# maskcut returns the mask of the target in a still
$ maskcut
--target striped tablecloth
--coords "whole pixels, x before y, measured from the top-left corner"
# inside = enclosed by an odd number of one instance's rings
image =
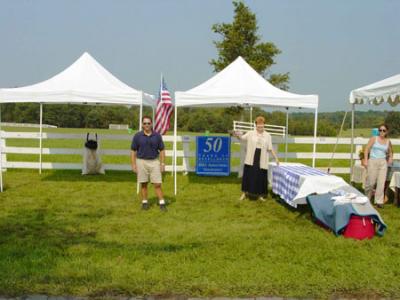
[[[306,197],[314,193],[319,194],[326,193],[330,191],[347,185],[347,183],[340,177],[328,174],[317,169],[309,167],[305,165],[298,164],[282,163],[280,166],[270,165],[272,177],[272,188],[273,192],[281,197],[285,202],[294,207],[297,207],[297,204],[306,204]]]

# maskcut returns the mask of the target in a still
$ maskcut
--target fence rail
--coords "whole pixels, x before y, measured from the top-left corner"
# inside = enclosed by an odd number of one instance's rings
[[[25,147],[7,146],[7,140],[13,139],[40,140],[40,133],[36,132],[12,132],[2,131],[0,141],[2,157],[2,165],[4,169],[11,168],[50,169],[82,169],[82,163],[52,162],[10,161],[7,156],[11,154],[38,155],[83,155],[83,148],[53,148]],[[187,172],[191,172],[195,170],[195,166],[193,162],[196,154],[194,150],[195,136],[177,136],[178,147],[177,154],[178,160],[177,171]],[[83,142],[86,138],[86,134],[76,134],[42,133],[42,139],[45,140],[59,139],[64,140],[81,140]],[[231,147],[232,151],[231,156],[236,162],[243,161],[245,151],[244,146],[238,139],[232,138],[231,143],[237,147]],[[341,145],[348,145],[352,142],[350,138],[339,138],[341,139],[321,137],[317,139],[317,145],[333,145],[337,142]],[[100,155],[113,156],[130,156],[130,149],[103,149],[99,148]],[[112,140],[131,141],[132,137],[131,135],[98,134],[101,147],[101,141],[108,140]],[[313,138],[309,137],[287,137],[288,144],[298,144],[313,145]],[[312,159],[313,155],[312,152],[287,152],[287,158],[292,159]],[[112,163],[104,165],[106,170],[131,170],[130,164],[121,164]],[[355,146],[355,150],[353,157],[357,160],[359,149],[368,142],[368,138],[355,138],[354,142]],[[172,158],[173,154],[172,146],[173,136],[164,136],[163,138],[167,146],[166,157]],[[333,160],[350,160],[352,154],[340,152],[334,155]],[[332,158],[332,153],[328,152],[316,152],[316,159],[323,159],[327,160]],[[272,141],[275,149],[277,149],[277,145],[286,143],[284,137],[273,136]],[[349,173],[350,163],[348,167],[339,167],[331,168],[331,173]],[[232,172],[237,172],[241,173],[242,165],[237,163],[231,167]],[[400,140],[396,139],[392,140],[392,145],[400,145]],[[279,158],[284,158],[286,153],[277,151]],[[167,171],[173,171],[173,166],[170,164],[165,167]],[[400,154],[395,154],[394,159],[400,159]],[[319,169],[327,170],[326,166]]]
[[[252,122],[237,121],[233,121],[233,130],[238,131],[247,132],[255,129],[255,124]],[[284,126],[266,124],[264,126],[265,131],[266,131],[272,135],[281,136],[285,136],[286,132],[286,127]]]

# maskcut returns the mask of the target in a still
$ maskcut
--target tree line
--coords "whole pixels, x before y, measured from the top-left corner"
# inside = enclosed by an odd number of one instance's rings
[[[109,124],[128,124],[130,128],[137,130],[139,122],[139,107],[109,106],[71,105],[57,105],[51,104],[43,106],[43,123],[68,128],[108,128]],[[178,124],[179,131],[225,133],[232,128],[234,120],[239,121],[250,121],[250,111],[241,107],[229,107],[227,108],[178,108]],[[400,135],[400,112],[388,111],[355,111],[355,128],[373,128],[378,126],[382,123],[387,123],[391,129],[391,135]],[[1,105],[2,122],[31,123],[39,123],[39,104],[33,103],[10,103]],[[291,112],[289,116],[289,134],[306,136],[313,135],[314,116],[313,112]],[[336,136],[342,122],[345,112],[340,111],[336,112],[322,112],[318,114],[318,136]],[[253,118],[258,115],[265,116],[267,124],[285,126],[286,122],[286,113],[281,111],[267,112],[259,108],[253,108]],[[351,117],[349,112],[343,129],[349,129],[351,125]],[[145,107],[143,113],[152,117],[152,110]],[[173,123],[173,116],[171,122],[171,131]]]

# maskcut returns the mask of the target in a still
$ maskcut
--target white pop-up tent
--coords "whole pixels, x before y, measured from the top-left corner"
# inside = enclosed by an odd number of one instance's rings
[[[62,104],[105,104],[128,105],[142,105],[142,103],[149,105],[153,105],[155,99],[151,95],[144,93],[129,86],[119,80],[94,59],[89,53],[85,52],[82,56],[66,69],[48,80],[33,85],[16,88],[4,88],[0,89],[0,103],[16,103],[20,102],[31,103]]]
[[[0,89],[0,103],[40,103],[40,149],[42,149],[42,132],[43,104],[61,104],[122,105],[130,106],[135,105],[140,106],[139,128],[141,125],[142,109],[143,105],[155,107],[155,100],[154,96],[135,89],[127,85],[118,79],[108,71],[92,57],[89,53],[85,52],[82,56],[66,69],[48,80],[33,85],[16,88],[6,88]],[[42,150],[40,150],[40,166],[42,158]],[[0,171],[1,169],[1,151],[0,153]],[[1,110],[0,112],[0,124],[1,122]]]
[[[177,107],[187,107],[240,106],[250,107],[255,106],[259,106],[263,107],[268,106],[290,108],[307,108],[315,110],[314,127],[313,166],[315,166],[315,158],[317,125],[318,103],[318,95],[300,95],[281,90],[272,85],[253,69],[240,55],[238,58],[224,69],[205,82],[185,92],[175,92],[175,107],[174,130],[174,167],[175,195],[177,190],[176,177],[176,150],[177,122]]]
[[[379,105],[383,103],[388,103],[393,106],[395,106],[400,103],[400,74],[399,74],[356,89],[350,92],[349,101],[352,106],[351,131],[351,162],[350,175],[352,175],[354,158],[353,159],[354,139],[354,121],[355,105],[364,104],[372,104]]]

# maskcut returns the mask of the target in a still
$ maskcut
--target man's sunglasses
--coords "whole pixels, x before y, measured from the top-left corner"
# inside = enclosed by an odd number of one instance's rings
[[[384,129],[379,129],[379,132],[386,132],[386,130]]]
[[[151,125],[151,123],[149,122],[143,122],[143,125]]]

